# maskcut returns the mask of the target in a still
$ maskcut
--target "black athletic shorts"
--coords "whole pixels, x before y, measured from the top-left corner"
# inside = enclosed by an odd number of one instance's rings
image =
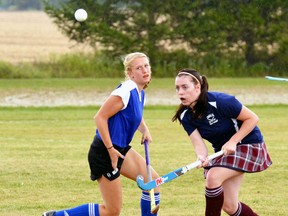
[[[93,182],[94,180],[99,179],[102,175],[104,176],[111,181],[119,177],[120,175],[120,170],[124,159],[120,158],[121,157],[118,158],[117,169],[115,170],[113,169],[108,151],[105,146],[102,140],[101,140],[95,136],[93,141],[90,147],[88,155],[88,160],[90,168],[91,173],[90,177]],[[121,148],[115,145],[114,144],[114,148],[120,152],[121,154],[125,156],[129,150],[130,150],[131,146],[127,146],[126,148]]]

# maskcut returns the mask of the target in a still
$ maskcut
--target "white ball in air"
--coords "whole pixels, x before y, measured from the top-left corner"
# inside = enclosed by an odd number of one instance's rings
[[[80,22],[82,22],[86,20],[88,16],[87,12],[83,9],[77,9],[74,14],[75,19]]]

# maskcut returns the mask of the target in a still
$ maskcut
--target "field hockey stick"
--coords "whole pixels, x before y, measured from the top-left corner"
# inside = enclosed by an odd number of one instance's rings
[[[288,81],[288,78],[275,77],[269,76],[265,76],[265,78],[269,80],[280,81]]]
[[[152,180],[151,168],[150,163],[150,158],[148,146],[148,142],[146,139],[144,142],[145,155],[146,161],[147,174],[148,176],[148,181],[151,182]],[[154,192],[154,188],[151,188],[149,191],[150,198],[151,212],[152,214],[156,214],[157,213],[159,209],[159,205],[156,205],[155,197]]]
[[[139,188],[143,190],[150,190],[157,187],[174,179],[186,173],[192,169],[202,164],[203,163],[199,160],[196,161],[196,162],[189,164],[183,167],[177,169],[173,171],[154,180],[144,183],[144,179],[143,176],[139,175],[137,177],[137,181],[136,179]],[[222,150],[209,156],[208,159],[211,160],[219,156],[223,155],[224,151]]]

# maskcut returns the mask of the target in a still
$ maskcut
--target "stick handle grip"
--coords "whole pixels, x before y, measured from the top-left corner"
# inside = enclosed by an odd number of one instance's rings
[[[149,145],[147,140],[145,140],[144,143],[145,156],[146,160],[147,170],[148,177],[148,181],[152,181],[152,178],[150,164],[150,158],[148,146]]]
[[[145,157],[146,161],[146,165],[150,165],[150,158],[148,146],[148,142],[146,139],[144,142]]]
[[[220,150],[222,151],[219,151],[209,156],[208,159],[211,160],[215,158],[224,154],[224,150]]]
[[[202,162],[198,160],[197,161],[188,165],[187,164],[187,169],[190,170],[202,164]],[[209,161],[215,158],[224,154],[224,151],[222,150],[220,151],[215,153],[209,156],[208,157]]]

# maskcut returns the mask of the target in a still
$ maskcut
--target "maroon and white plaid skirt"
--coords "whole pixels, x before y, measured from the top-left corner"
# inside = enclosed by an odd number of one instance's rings
[[[226,155],[220,156],[210,161],[209,166],[205,167],[205,174],[210,168],[215,167],[224,167],[232,169],[239,171],[251,173],[256,172],[260,172],[268,168],[272,163],[271,159],[268,153],[266,146],[264,142],[260,143],[254,144],[243,144],[237,145],[235,154],[230,155]]]

